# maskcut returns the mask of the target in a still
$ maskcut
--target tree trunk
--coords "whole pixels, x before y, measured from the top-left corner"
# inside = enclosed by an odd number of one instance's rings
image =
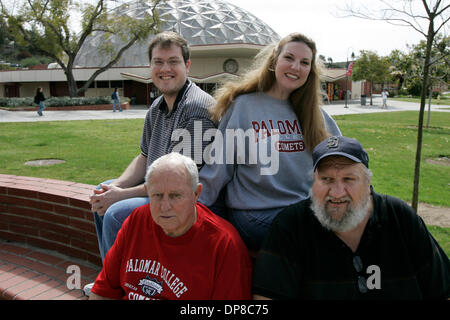
[[[417,143],[415,162],[414,179],[413,193],[412,198],[412,202],[411,207],[417,212],[418,208],[419,186],[420,171],[421,157],[422,146],[423,124],[424,111],[425,107],[425,103],[427,92],[429,73],[429,67],[431,52],[432,43],[434,38],[434,26],[433,19],[430,19],[427,40],[426,55],[424,63],[424,70],[422,84],[421,97],[418,128]]]
[[[78,92],[77,84],[72,72],[70,71],[66,74],[68,82],[67,83],[70,97],[76,97],[78,96]]]

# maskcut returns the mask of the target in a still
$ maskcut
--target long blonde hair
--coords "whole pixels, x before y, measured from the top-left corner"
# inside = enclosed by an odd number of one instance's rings
[[[284,46],[290,42],[300,42],[304,43],[312,50],[313,56],[311,63],[311,71],[305,84],[291,93],[289,99],[294,111],[298,118],[302,129],[305,142],[307,149],[311,152],[316,145],[330,135],[325,129],[323,117],[319,105],[321,97],[320,92],[320,82],[318,68],[316,64],[316,54],[317,52],[315,42],[300,33],[292,33],[284,38],[275,46],[268,46],[257,55],[254,65],[251,71],[242,76],[239,82],[235,82],[231,81],[227,82],[216,91],[215,96],[217,103],[210,111],[212,120],[218,122],[223,116],[234,100],[238,95],[255,92],[267,92],[276,83],[275,72],[275,68],[276,62]]]

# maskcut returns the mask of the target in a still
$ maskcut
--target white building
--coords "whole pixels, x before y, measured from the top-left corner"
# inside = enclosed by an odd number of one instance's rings
[[[225,1],[219,0],[168,0],[159,4],[158,8],[163,30],[175,31],[183,36],[189,43],[191,50],[191,59],[190,78],[205,90],[211,92],[219,81],[225,77],[238,75],[252,64],[254,56],[265,46],[278,41],[279,37],[270,27],[250,13]],[[126,51],[120,61],[113,67],[98,76],[85,95],[90,96],[110,95],[113,87],[118,87],[121,95],[128,97],[135,96],[138,104],[149,104],[149,95],[151,90],[155,90],[150,77],[147,49],[151,36],[144,44],[135,44]],[[37,87],[43,87],[45,94],[53,96],[66,96],[68,92],[65,74],[57,64],[51,64],[47,69],[35,70],[0,71],[0,97],[19,97],[34,96]],[[102,34],[93,34],[85,43],[77,57],[74,78],[82,84],[101,65],[106,64],[98,50],[99,43],[104,41]],[[119,15],[125,14],[138,18],[151,11],[148,4],[140,0],[129,3],[126,8],[116,8],[114,14]],[[121,41],[116,38],[111,38],[112,43]]]
[[[182,35],[189,43],[191,50],[190,78],[207,92],[212,92],[218,83],[228,77],[235,77],[242,73],[251,65],[256,54],[265,46],[279,41],[280,37],[265,23],[250,13],[234,5],[222,0],[167,0],[158,5],[162,30],[174,31]],[[147,49],[151,36],[142,44],[135,44],[124,53],[122,58],[115,66],[100,74],[90,88],[85,92],[85,96],[110,96],[113,88],[118,87],[120,96],[135,97],[138,104],[150,104],[150,92],[156,90],[151,81]],[[37,87],[42,87],[46,96],[68,96],[66,77],[60,66],[54,63],[42,69],[5,71],[0,71],[0,97],[34,97]],[[109,61],[103,61],[104,54],[100,53],[99,46],[104,40],[103,34],[93,34],[85,43],[77,57],[76,67],[73,71],[76,80],[82,84],[100,67]],[[324,69],[321,77],[323,84],[323,92],[332,97],[334,88],[343,86],[340,82],[344,81],[346,70]],[[145,1],[137,0],[126,5],[112,10],[116,16],[127,15],[140,19],[146,13],[151,13],[149,5]],[[348,89],[352,91],[352,99],[358,98],[361,92],[360,83],[350,83]],[[108,40],[119,45],[120,39],[114,37]]]

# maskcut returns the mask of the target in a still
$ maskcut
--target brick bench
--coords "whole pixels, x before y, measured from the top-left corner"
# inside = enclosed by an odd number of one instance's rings
[[[80,266],[82,279],[82,285],[93,281],[101,267],[101,262],[93,218],[88,201],[88,196],[95,186],[66,181],[0,174],[0,299],[5,299],[58,298],[74,299],[83,297],[81,290],[67,290],[66,281],[70,274],[65,273],[67,266],[74,264]],[[30,295],[31,288],[40,287],[47,290],[36,295]],[[46,285],[42,286],[39,282],[39,276]],[[59,286],[60,292],[51,291]],[[49,296],[44,295],[45,291],[52,292]]]

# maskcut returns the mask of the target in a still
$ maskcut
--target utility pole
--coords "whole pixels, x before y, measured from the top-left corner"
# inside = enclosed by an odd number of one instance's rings
[[[345,107],[343,108],[348,108],[347,104],[348,96],[348,80],[349,74],[351,77],[351,71],[349,67],[348,58],[348,51],[347,49],[346,62],[346,74],[345,91]],[[351,56],[352,60],[351,62],[352,64],[355,56],[353,51],[352,50]],[[349,47],[348,49],[350,49]]]

